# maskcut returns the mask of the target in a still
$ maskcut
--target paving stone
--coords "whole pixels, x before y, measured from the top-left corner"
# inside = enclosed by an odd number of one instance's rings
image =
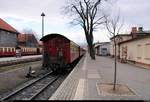
[[[114,62],[112,58],[108,57],[104,57],[100,56],[101,57],[96,56],[96,60],[92,61],[88,54],[86,56],[84,61],[84,57],[72,72],[62,84],[60,87],[50,99],[51,100],[72,100],[76,99],[74,95],[79,94],[76,89],[80,89],[79,81],[80,79],[84,79],[83,95],[82,96],[77,98],[77,99],[86,100],[144,100],[149,101],[150,99],[150,69],[143,69],[139,67],[128,64],[125,64],[117,62],[117,84],[125,85],[126,86],[136,94],[134,95],[106,95],[98,94],[97,83],[101,84],[102,83],[113,83],[114,71]]]

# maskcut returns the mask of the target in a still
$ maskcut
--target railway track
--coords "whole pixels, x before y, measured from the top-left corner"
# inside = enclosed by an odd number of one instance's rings
[[[36,96],[37,98],[40,94],[41,93],[48,87],[54,83],[60,76],[61,75],[55,75],[51,72],[48,73],[40,78],[29,84],[17,90],[6,96],[1,99],[1,101],[2,101],[6,102],[4,101],[20,100],[32,100],[36,99]]]

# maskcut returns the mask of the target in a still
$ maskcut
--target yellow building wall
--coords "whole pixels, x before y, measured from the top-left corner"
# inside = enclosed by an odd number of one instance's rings
[[[119,56],[119,46],[118,45],[118,43],[124,41],[128,40],[132,38],[132,36],[122,36],[120,38],[118,36],[116,37],[116,43],[117,43],[117,46],[116,46],[116,55]],[[111,42],[110,42],[110,55],[113,56],[115,52],[114,52],[114,42],[112,38]],[[120,39],[121,38],[121,39]]]
[[[125,58],[125,56],[127,60],[129,60],[141,63],[150,65],[150,36],[149,38],[145,38],[132,41],[124,43],[120,45],[120,58]],[[125,54],[125,49],[126,51],[125,47],[126,49],[127,47],[127,54]]]

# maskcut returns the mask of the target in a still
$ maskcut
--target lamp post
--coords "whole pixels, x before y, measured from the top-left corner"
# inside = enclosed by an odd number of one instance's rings
[[[42,15],[42,38],[44,35],[44,17],[45,15],[42,11],[41,17]],[[44,47],[43,45],[42,54],[42,67],[44,67],[44,49],[43,51]]]
[[[42,15],[42,38],[44,35],[44,17],[45,15],[42,11],[41,17]]]

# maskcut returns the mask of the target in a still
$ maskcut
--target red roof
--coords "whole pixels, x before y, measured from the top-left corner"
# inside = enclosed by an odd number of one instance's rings
[[[0,29],[6,30],[12,32],[18,33],[19,32],[6,22],[0,18]]]

